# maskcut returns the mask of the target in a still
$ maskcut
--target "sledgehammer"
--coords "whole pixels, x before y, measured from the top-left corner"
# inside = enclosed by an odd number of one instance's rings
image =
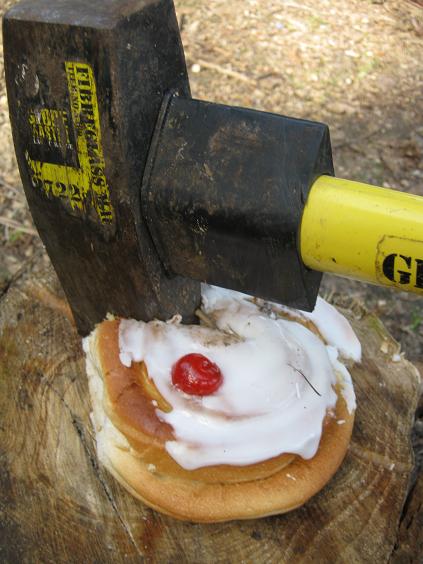
[[[23,0],[6,14],[3,24],[6,80],[15,149],[25,192],[34,221],[69,300],[80,333],[85,334],[108,314],[147,320],[181,314],[186,322],[193,322],[200,297],[200,281],[205,281],[303,309],[313,309],[323,271],[423,294],[423,198],[386,189],[334,178],[329,129],[324,124],[192,99],[172,0],[32,0]]]

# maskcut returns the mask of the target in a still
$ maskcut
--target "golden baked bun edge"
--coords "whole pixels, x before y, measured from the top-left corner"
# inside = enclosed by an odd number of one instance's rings
[[[178,519],[196,522],[220,522],[241,519],[249,519],[284,513],[299,507],[324,487],[340,466],[348,449],[354,422],[354,413],[349,413],[342,395],[338,393],[338,400],[334,416],[330,418],[324,429],[317,454],[311,460],[305,460],[297,456],[289,465],[269,477],[255,480],[226,483],[211,483],[182,479],[159,473],[153,464],[145,463],[107,416],[103,406],[104,392],[100,364],[98,360],[97,340],[95,331],[89,338],[89,353],[87,357],[87,371],[93,408],[93,423],[95,427],[99,460],[122,485],[126,490],[152,508]]]

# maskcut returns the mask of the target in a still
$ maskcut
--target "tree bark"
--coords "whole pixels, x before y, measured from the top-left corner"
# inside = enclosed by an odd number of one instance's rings
[[[414,562],[422,556],[422,514],[423,488],[421,475],[409,493],[414,464],[410,436],[420,391],[418,370],[403,358],[396,362],[398,347],[377,318],[362,311],[346,311],[363,345],[363,362],[352,370],[358,405],[353,438],[343,465],[326,488],[301,508],[289,514],[257,520],[209,525],[183,523],[158,514],[127,494],[97,462],[90,418],[90,405],[81,344],[55,274],[37,258],[3,292],[0,301],[0,557],[3,562],[180,562],[385,562]]]

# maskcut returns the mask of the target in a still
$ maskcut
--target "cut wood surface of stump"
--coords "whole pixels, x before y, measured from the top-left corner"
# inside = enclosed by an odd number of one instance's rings
[[[363,345],[363,361],[352,370],[358,405],[352,441],[343,465],[329,484],[303,507],[288,514],[264,519],[205,525],[180,522],[155,512],[133,498],[97,463],[94,438],[90,420],[90,404],[81,343],[55,275],[51,269],[34,262],[7,288],[0,300],[0,418],[1,478],[0,558],[1,562],[177,562],[356,562],[419,561],[418,545],[402,553],[397,547],[401,540],[400,520],[408,491],[413,462],[410,435],[419,393],[419,376],[415,367],[398,355],[398,347],[375,316],[365,314],[355,315],[353,311],[346,311]],[[415,499],[408,504],[418,512],[422,501]],[[422,496],[421,479],[416,488]]]

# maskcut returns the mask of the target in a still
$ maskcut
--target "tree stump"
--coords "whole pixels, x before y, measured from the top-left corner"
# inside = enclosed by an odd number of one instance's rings
[[[358,404],[353,439],[343,465],[329,484],[305,506],[289,514],[256,520],[207,525],[184,523],[158,514],[130,496],[97,462],[90,418],[90,405],[81,344],[54,272],[37,259],[13,281],[0,298],[0,488],[0,561],[5,562],[114,562],[354,562],[417,561],[421,556],[421,528],[414,547],[400,524],[401,517],[421,519],[422,489],[420,479],[414,489],[415,498],[409,498],[403,513],[413,467],[410,435],[419,394],[419,376],[415,367],[402,358],[398,362],[398,347],[377,318],[369,314],[346,312],[363,344],[363,363],[352,370]]]

